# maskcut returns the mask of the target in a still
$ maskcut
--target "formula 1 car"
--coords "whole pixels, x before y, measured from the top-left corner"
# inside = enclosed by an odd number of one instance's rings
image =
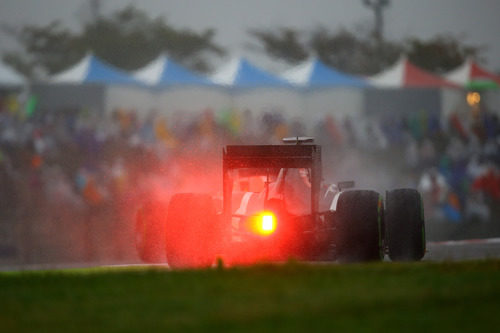
[[[261,261],[278,261],[290,259],[350,262],[383,260],[386,254],[392,260],[413,261],[419,260],[425,255],[425,229],[421,196],[415,189],[404,188],[387,191],[384,197],[375,191],[352,189],[355,185],[352,181],[329,184],[322,183],[321,147],[313,143],[313,139],[309,137],[283,138],[283,145],[228,145],[223,150],[223,191],[221,208],[217,208],[217,199],[205,193],[175,193],[168,203],[150,202],[140,207],[136,220],[136,245],[140,258],[146,262],[160,262],[165,260],[172,268],[211,266],[218,257],[228,264],[249,264]]]

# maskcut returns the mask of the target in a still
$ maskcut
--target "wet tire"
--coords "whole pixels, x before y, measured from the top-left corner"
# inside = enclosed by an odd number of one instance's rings
[[[136,215],[135,234],[135,243],[138,255],[143,262],[152,263],[158,263],[165,262],[164,248],[165,244],[165,226],[167,211],[167,207],[166,203],[155,201],[149,201],[140,207]]]
[[[354,190],[343,192],[340,196],[338,200],[336,212],[337,227],[336,232],[336,250],[338,260],[342,262],[354,262],[375,261],[383,259],[383,250],[381,242],[381,238],[383,206],[382,198],[377,192],[368,190]]]
[[[169,204],[168,209],[166,228],[166,254],[167,262],[171,268],[191,268],[206,267],[213,264],[220,249],[221,239],[221,230],[214,203],[210,195],[206,194],[190,193],[181,193],[173,196]]]
[[[386,197],[385,219],[386,223],[386,244],[388,248],[389,258],[394,261],[417,261],[423,258],[425,251],[425,228],[423,208],[421,197],[418,191],[413,189],[398,189],[387,192]]]

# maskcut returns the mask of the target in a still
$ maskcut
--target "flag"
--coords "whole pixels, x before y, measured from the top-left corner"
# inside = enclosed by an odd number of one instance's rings
[[[25,113],[28,118],[32,116],[34,113],[36,109],[38,102],[37,98],[35,95],[31,95],[28,99],[25,104]]]

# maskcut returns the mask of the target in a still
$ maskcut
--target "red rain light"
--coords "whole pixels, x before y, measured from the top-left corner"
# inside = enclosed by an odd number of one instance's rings
[[[276,229],[277,221],[276,216],[272,212],[268,211],[264,211],[251,217],[251,230],[255,233],[262,236],[268,236],[272,234]]]

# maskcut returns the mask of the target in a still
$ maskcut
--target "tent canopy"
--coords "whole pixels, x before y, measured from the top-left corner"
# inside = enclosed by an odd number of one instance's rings
[[[165,55],[160,55],[159,57],[144,67],[134,72],[133,73],[133,77],[151,86],[161,86],[184,85],[212,85],[213,83],[209,80],[201,76],[194,73],[170,59]]]
[[[308,87],[312,88],[319,87],[348,86],[353,87],[364,87],[368,85],[364,80],[355,76],[340,72],[326,65],[317,58],[314,58],[286,71],[282,76],[288,81],[293,84],[302,87]]]
[[[393,66],[369,78],[369,80],[374,86],[382,88],[403,88],[407,87],[430,88],[459,88],[460,86],[452,82],[417,67],[408,60],[406,56],[402,56]]]
[[[215,83],[234,88],[246,88],[269,87],[290,87],[290,84],[286,81],[252,64],[244,58],[234,58],[228,63],[220,68],[211,78]]]
[[[490,72],[478,65],[472,58],[468,58],[463,64],[455,69],[444,75],[446,79],[457,84],[470,89],[492,89],[500,87],[500,76]]]
[[[142,83],[125,72],[110,65],[100,60],[92,54],[87,54],[81,61],[68,69],[53,76],[50,82],[57,83],[77,84],[86,83],[122,84],[131,85],[142,85]]]
[[[6,65],[2,62],[0,62],[0,85],[5,86],[17,86],[21,85],[25,82],[24,78]]]

